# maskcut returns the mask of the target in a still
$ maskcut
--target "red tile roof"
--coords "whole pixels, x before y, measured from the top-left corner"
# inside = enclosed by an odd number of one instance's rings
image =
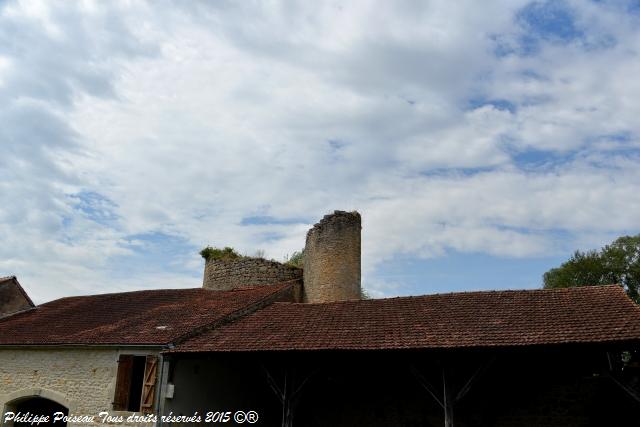
[[[495,347],[503,347],[567,343],[640,342],[640,307],[633,303],[619,286],[598,286],[566,289],[473,292],[316,304],[276,303],[239,320],[188,340],[176,347],[175,352],[229,351],[342,350]]]
[[[195,330],[221,321],[228,317],[286,292],[293,286],[293,281],[281,284],[225,291],[212,291],[199,288],[192,289],[152,290],[63,298],[43,304],[32,310],[11,316],[0,320],[0,345],[30,345],[75,344],[91,345],[114,344],[130,345],[134,344],[149,345],[159,345],[166,344]]]

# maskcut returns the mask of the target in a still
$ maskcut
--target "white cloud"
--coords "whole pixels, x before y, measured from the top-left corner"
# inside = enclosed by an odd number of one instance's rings
[[[430,258],[451,250],[520,257],[549,254],[625,230],[636,230],[640,205],[634,191],[640,181],[637,171],[640,97],[637,23],[606,5],[576,5],[578,24],[591,29],[586,38],[614,37],[616,45],[590,50],[577,43],[544,43],[534,56],[494,56],[495,39],[516,41],[521,30],[513,16],[524,2],[405,2],[366,2],[290,4],[254,2],[232,3],[81,3],[49,4],[9,3],[0,12],[0,63],[0,236],[0,273],[17,273],[40,300],[71,293],[118,290],[130,287],[197,286],[201,265],[195,252],[205,244],[232,245],[249,254],[260,248],[276,259],[302,247],[309,223],[241,225],[242,218],[259,215],[314,221],[333,209],[358,209],[363,213],[365,274],[375,295],[394,291],[375,276],[375,266],[399,254]],[[118,273],[126,258],[136,260],[151,249],[140,237],[156,233],[176,237],[179,254],[171,266],[144,256],[127,276]],[[518,158],[532,149],[549,156],[529,163]],[[513,108],[501,108],[499,101],[508,101]]]

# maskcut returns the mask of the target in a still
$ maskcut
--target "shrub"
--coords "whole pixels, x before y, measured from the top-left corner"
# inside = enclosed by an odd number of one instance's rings
[[[202,257],[206,260],[215,259],[213,260],[224,259],[234,259],[242,257],[231,247],[225,247],[221,249],[215,247],[207,246],[199,252]]]
[[[289,256],[285,257],[285,265],[291,266],[292,267],[303,268],[304,260],[304,249],[300,250],[302,251],[295,251]]]

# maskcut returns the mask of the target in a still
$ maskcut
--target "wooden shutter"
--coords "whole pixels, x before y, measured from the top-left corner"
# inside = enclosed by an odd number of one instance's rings
[[[131,380],[133,364],[133,355],[119,355],[118,368],[115,394],[113,404],[113,409],[117,411],[126,411],[129,403],[129,393],[131,385]]]
[[[153,414],[156,383],[158,364],[158,357],[150,355],[146,357],[146,362],[141,400],[141,407],[140,409],[143,414]]]

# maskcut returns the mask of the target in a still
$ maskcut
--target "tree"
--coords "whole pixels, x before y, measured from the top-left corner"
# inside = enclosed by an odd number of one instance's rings
[[[558,288],[580,286],[615,284],[622,286],[630,297],[640,304],[640,234],[635,236],[623,236],[598,251],[593,250],[585,252],[576,251],[571,258],[560,266],[543,273],[544,288]]]

